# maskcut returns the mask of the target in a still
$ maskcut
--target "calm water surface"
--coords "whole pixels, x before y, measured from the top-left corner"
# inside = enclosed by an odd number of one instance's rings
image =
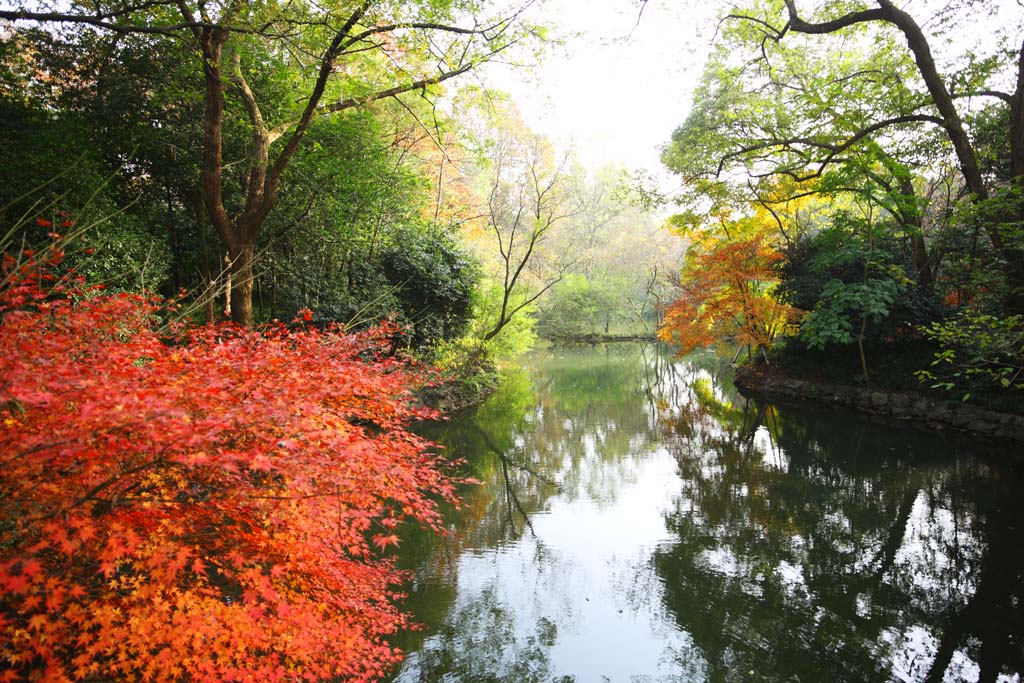
[[[654,346],[616,345],[537,352],[506,376],[500,390],[474,413],[453,421],[433,435],[466,461],[466,473],[483,483],[465,489],[461,509],[449,514],[451,534],[442,539],[419,533],[403,543],[403,562],[416,574],[407,606],[424,628],[398,643],[409,655],[394,679],[400,683],[435,682],[916,681],[1019,681],[1024,670],[1024,476],[1008,455],[982,453],[968,443],[950,444],[938,436],[880,426],[853,417],[745,402],[711,357],[674,361]]]

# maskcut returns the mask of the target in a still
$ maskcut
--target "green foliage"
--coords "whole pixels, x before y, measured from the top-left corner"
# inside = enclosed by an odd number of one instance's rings
[[[606,279],[590,280],[583,274],[569,274],[553,287],[540,309],[538,315],[538,332],[546,337],[563,337],[608,331],[612,320],[622,316],[617,310],[621,291],[625,288],[619,283]]]
[[[264,316],[291,319],[300,308],[311,308],[319,321],[337,321],[359,325],[390,317],[409,328],[408,344],[421,350],[443,339],[457,339],[464,331],[471,312],[471,296],[480,268],[443,225],[438,227],[422,218],[426,197],[423,175],[410,162],[409,148],[387,145],[394,111],[368,109],[321,121],[311,130],[312,144],[302,148],[285,179],[283,203],[268,222],[263,257],[257,266],[270,296],[264,296]]]
[[[325,253],[315,251],[316,243],[310,243],[311,252],[301,254],[293,243],[290,260],[276,263],[275,274],[284,275],[276,281],[274,311],[282,320],[293,316],[302,308],[312,308],[318,322],[339,321],[358,327],[388,317],[407,328],[406,343],[413,348],[424,349],[445,339],[456,339],[465,332],[472,312],[472,300],[474,287],[479,278],[479,266],[450,236],[418,226],[408,226],[396,232],[387,246],[370,254],[361,254],[349,245],[350,251],[338,257],[343,269],[331,270]]]
[[[704,69],[693,106],[686,120],[676,129],[662,154],[663,164],[686,180],[681,198],[689,207],[729,207],[750,196],[747,177],[765,180],[794,179],[827,179],[834,172],[859,175],[857,184],[837,183],[845,191],[856,190],[867,180],[862,165],[874,137],[856,135],[877,120],[899,116],[920,107],[916,94],[908,85],[913,79],[913,62],[892,35],[879,34],[870,42],[863,27],[850,28],[842,41],[831,36],[808,39],[790,32],[783,41],[766,40],[765,28],[784,25],[782,4],[757,2],[730,13],[732,18],[722,21],[720,37]],[[848,140],[857,140],[852,153],[837,155],[830,150]],[[754,21],[735,19],[737,15],[757,17]]]
[[[802,321],[800,337],[811,347],[821,350],[830,345],[848,345],[856,340],[856,329],[864,318],[875,325],[891,315],[894,301],[901,291],[899,285],[891,279],[873,279],[860,283],[849,283],[834,279],[825,284],[817,305]]]
[[[846,213],[837,213],[823,230],[794,239],[787,250],[786,258],[780,269],[779,294],[791,305],[809,312],[802,322],[800,340],[809,348],[821,349],[852,344],[860,333],[861,326],[866,320],[865,341],[875,344],[889,343],[912,334],[913,325],[929,323],[941,317],[941,309],[934,295],[915,285],[910,276],[912,270],[911,255],[886,221],[868,224],[865,220]]]
[[[155,289],[174,295],[182,286],[205,301],[209,317],[224,306],[226,243],[211,228],[204,192],[211,170],[199,173],[204,157],[205,72],[191,35],[125,33],[113,39],[102,31],[79,30],[73,23],[59,33],[15,23],[0,44],[0,131],[5,139],[25,141],[0,149],[0,207],[79,158],[76,170],[49,187],[59,209],[92,222],[80,209],[89,200],[96,216],[119,215],[90,234],[94,254],[73,264],[85,274],[111,284],[119,276],[124,287]],[[317,115],[284,169],[277,200],[256,230],[254,302],[257,320],[290,319],[300,308],[313,308],[321,321],[371,322],[392,314],[414,328],[410,343],[419,347],[461,333],[468,315],[472,268],[452,238],[453,229],[432,205],[441,195],[433,186],[442,152],[435,150],[452,126],[425,96],[375,101],[329,116]],[[273,167],[306,103],[317,73],[307,57],[320,54],[356,5],[249,6],[217,14],[213,20],[233,23],[221,62],[225,82],[220,177],[224,208],[233,221],[247,210],[253,172],[260,163],[254,154],[257,128],[240,85],[243,76],[272,139],[269,162]],[[465,42],[432,41],[428,25],[457,23],[480,7],[456,0],[370,5],[357,29],[402,21],[422,27],[383,34],[384,41],[355,46],[338,61],[321,104],[361,97],[466,60],[467,64],[512,38],[513,26],[485,39],[477,34],[451,33]],[[142,7],[132,21],[181,24],[178,8]],[[71,2],[69,14],[83,7]],[[268,31],[280,39],[265,40]]]
[[[1018,184],[999,187],[987,200],[973,201],[960,201],[947,207],[936,222],[933,240],[935,252],[942,254],[942,269],[938,277],[939,294],[951,308],[969,307],[977,311],[999,316],[1005,313],[1009,299],[1024,297],[1024,284],[1014,281],[1008,275],[1006,254],[1019,255],[1024,247],[1024,224],[1013,216],[1024,216],[1024,193]],[[1002,250],[994,248],[986,233],[996,233],[1004,246]],[[1017,262],[1024,263],[1015,255]]]
[[[431,364],[440,370],[442,379],[438,385],[421,392],[426,404],[449,411],[480,403],[494,389],[498,379],[496,360],[515,358],[530,349],[536,343],[534,306],[525,308],[489,340],[482,339],[492,328],[499,314],[503,290],[500,283],[484,279],[472,292],[472,314],[465,334],[459,338],[448,337],[438,338],[429,354]],[[506,385],[503,380],[499,390]]]
[[[115,289],[154,290],[166,281],[170,267],[170,254],[165,242],[155,236],[148,206],[134,206],[135,198],[125,183],[128,169],[106,164],[90,140],[90,128],[84,117],[76,113],[52,112],[0,96],[0,139],[18,140],[19,144],[0,145],[0,233],[7,234],[11,242],[32,246],[48,240],[47,233],[85,230],[85,248],[70,251],[64,266]]]
[[[968,308],[963,310],[954,318],[922,327],[922,332],[940,346],[929,369],[918,371],[917,376],[923,382],[928,382],[932,388],[960,394],[964,401],[974,392],[1013,389],[1024,390],[1024,315],[1001,317],[985,314]]]
[[[1002,106],[986,106],[970,114],[968,120],[971,126],[983,172],[1004,181],[1012,179],[1012,172],[1010,166],[1010,156],[1009,141],[1004,133],[1009,127],[1009,108]]]
[[[502,284],[494,280],[484,280],[474,293],[472,308],[473,313],[468,333],[461,343],[468,347],[480,350],[489,358],[513,358],[527,351],[536,341],[536,308],[532,304],[525,307],[505,325],[497,335],[485,343],[482,338],[492,329],[500,314],[503,291]],[[518,306],[526,295],[514,293],[510,303],[511,307]]]
[[[410,343],[415,348],[427,347],[441,340],[458,338],[466,329],[472,312],[472,294],[479,277],[479,266],[450,238],[440,232],[407,230],[399,240],[381,253],[381,267],[390,284],[396,289],[395,295],[403,317],[412,327]]]

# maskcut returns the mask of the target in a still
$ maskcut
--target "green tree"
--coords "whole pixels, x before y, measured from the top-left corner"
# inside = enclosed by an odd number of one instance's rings
[[[83,248],[72,249],[66,264],[82,274],[115,288],[154,291],[166,281],[172,256],[153,221],[153,205],[139,202],[128,211],[121,208],[137,199],[117,172],[90,143],[92,127],[86,117],[77,112],[47,110],[33,102],[10,98],[0,93],[0,138],[19,143],[0,145],[0,231],[11,242],[21,242],[27,247],[52,241],[48,234],[87,233]]]
[[[527,313],[540,298],[561,279],[575,258],[572,253],[558,252],[550,247],[551,238],[580,211],[580,201],[574,192],[571,153],[559,153],[550,140],[529,130],[514,106],[469,91],[462,99],[459,116],[464,128],[465,144],[471,152],[473,165],[466,170],[479,194],[484,197],[476,243],[491,277],[497,281],[500,289],[499,306],[489,329],[483,331],[481,340],[486,343],[498,336],[514,319]]]
[[[259,288],[264,312],[288,320],[298,309],[310,307],[319,319],[350,323],[377,320],[397,311],[406,322],[417,320],[418,327],[449,324],[424,318],[423,297],[444,297],[471,284],[475,277],[466,257],[455,244],[450,226],[433,224],[428,218],[432,198],[422,169],[413,163],[418,125],[402,107],[388,108],[381,103],[346,116],[318,121],[310,133],[310,144],[299,151],[281,186],[289,199],[267,222],[267,229],[259,244]],[[413,306],[409,287],[420,288],[419,304]],[[469,309],[468,294],[462,291],[462,308]],[[418,335],[417,345],[426,340]]]
[[[999,258],[1007,280],[1006,303],[1013,311],[1024,309],[1024,261],[1021,257],[1021,233],[1016,227],[1024,213],[1021,188],[1024,176],[1024,46],[1020,42],[1024,13],[1015,10],[995,19],[1000,4],[957,2],[938,7],[934,15],[921,22],[889,0],[849,3],[827,2],[813,11],[801,10],[795,0],[759,3],[729,12],[724,18],[741,39],[750,61],[718,59],[721,70],[727,65],[737,83],[750,82],[746,76],[753,72],[757,88],[731,88],[723,71],[716,80],[724,97],[716,101],[706,89],[690,125],[683,127],[666,159],[671,165],[685,156],[685,130],[699,130],[698,119],[736,104],[735,124],[719,118],[734,129],[749,127],[747,134],[735,136],[731,149],[711,148],[718,159],[714,175],[739,164],[756,177],[766,164],[783,173],[821,175],[826,167],[862,157],[864,143],[913,147],[928,154],[937,142],[955,161],[964,187],[978,211],[977,217]],[[982,119],[966,115],[968,101],[991,97],[1006,113],[997,126],[988,125],[985,136],[972,136],[971,126]],[[963,27],[987,21],[992,29],[984,44],[952,56],[934,52],[947,39],[966,39]],[[985,151],[994,146],[1006,149],[1006,183],[984,174]],[[758,107],[745,106],[752,100],[743,93],[751,93]],[[901,172],[890,174],[902,187]],[[890,159],[909,161],[890,151]]]
[[[893,233],[892,226],[845,212],[837,212],[819,232],[801,237],[790,245],[781,269],[780,294],[788,301],[808,312],[801,324],[800,339],[808,348],[820,350],[856,346],[861,372],[865,382],[869,381],[866,347],[891,349],[893,344],[913,335],[914,326],[931,322],[940,316],[938,303],[925,292],[912,286],[913,262]]]
[[[383,4],[369,0],[322,5],[261,6],[233,0],[214,4],[165,1],[140,4],[115,2],[98,8],[75,2],[65,11],[34,11],[30,6],[0,11],[0,18],[14,22],[33,21],[86,26],[120,36],[152,36],[151,46],[162,59],[172,55],[162,49],[178,40],[201,75],[200,191],[205,214],[227,252],[233,279],[230,308],[233,320],[252,325],[253,264],[263,224],[279,202],[284,173],[305,140],[315,119],[435,85],[464,73],[516,41],[510,19],[478,20],[462,26],[455,22],[474,13],[474,4],[462,2]],[[237,124],[248,137],[241,149],[245,170],[239,174],[233,157],[225,154],[232,126]],[[290,93],[285,100],[260,87],[257,75],[266,70],[276,71],[276,94]]]
[[[852,195],[892,215],[894,228],[912,244],[917,281],[927,290],[934,284],[934,265],[926,243],[922,220],[927,205],[914,176],[943,154],[933,139],[912,133],[921,123],[934,122],[934,117],[919,113],[920,102],[913,88],[914,66],[894,40],[873,41],[866,30],[854,31],[824,48],[808,40],[769,41],[765,36],[765,27],[736,13],[729,15],[722,38],[704,72],[694,108],[662,155],[667,167],[681,175],[687,186],[687,204],[706,209],[708,196],[713,197],[712,210],[731,209],[752,201],[774,213],[783,203],[809,196],[848,201]],[[786,242],[800,235],[787,232],[779,223]],[[751,60],[738,61],[737,54],[750,54]]]
[[[640,205],[628,175],[622,168],[608,166],[590,172],[578,167],[573,167],[573,190],[579,198],[579,209],[551,239],[549,248],[555,251],[576,255],[568,273],[584,278],[586,282],[559,283],[548,298],[539,305],[544,334],[610,333],[613,326],[621,333],[651,333],[659,321],[658,316],[665,303],[675,297],[675,286],[670,277],[678,272],[677,265],[682,253],[683,240],[676,234],[662,229],[661,220],[651,210]],[[584,319],[569,315],[569,309],[558,311],[569,300],[561,300],[564,295],[582,304],[585,298],[596,311]],[[563,322],[573,327],[561,329]]]
[[[539,331],[547,337],[561,337],[591,333],[598,331],[602,328],[607,332],[614,309],[614,291],[606,280],[594,282],[579,274],[569,274],[553,288],[538,318]]]

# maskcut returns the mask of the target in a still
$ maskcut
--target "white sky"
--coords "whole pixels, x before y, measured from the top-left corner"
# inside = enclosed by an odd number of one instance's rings
[[[520,107],[528,126],[564,145],[573,144],[580,161],[592,168],[612,162],[631,170],[645,170],[657,177],[664,191],[678,184],[659,163],[659,149],[684,120],[690,108],[692,95],[709,51],[715,18],[730,0],[648,0],[640,13],[641,0],[540,0],[530,11],[529,20],[552,28],[553,34],[564,39],[563,45],[547,54],[540,67],[527,70],[491,65],[482,78],[491,86],[509,92]],[[994,27],[1021,24],[1021,7],[1016,0],[984,0],[981,12],[971,12],[977,24],[968,31],[954,34],[952,44],[934,41],[938,57],[948,50],[957,55],[956,62],[972,41],[983,45],[990,43]],[[928,27],[927,17],[946,0],[904,0],[907,9]]]
[[[554,28],[553,33],[564,38],[564,44],[547,55],[540,67],[529,70],[493,66],[484,76],[488,84],[511,93],[531,128],[563,144],[573,144],[581,161],[591,168],[609,163],[623,164],[628,170],[643,169],[664,176],[659,160],[659,147],[669,141],[672,131],[684,121],[708,50],[709,38],[703,28],[720,3],[712,0],[701,3],[675,0],[649,0],[641,13],[639,0],[546,0],[532,10],[537,22]]]

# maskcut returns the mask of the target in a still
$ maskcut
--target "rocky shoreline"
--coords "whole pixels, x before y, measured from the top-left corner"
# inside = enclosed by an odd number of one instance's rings
[[[738,368],[734,380],[741,393],[775,400],[809,402],[844,407],[861,413],[880,416],[925,428],[959,432],[997,442],[1024,443],[1024,415],[998,412],[956,402],[939,400],[914,392],[894,392],[844,385],[821,383],[798,379],[772,376],[751,368]]]

